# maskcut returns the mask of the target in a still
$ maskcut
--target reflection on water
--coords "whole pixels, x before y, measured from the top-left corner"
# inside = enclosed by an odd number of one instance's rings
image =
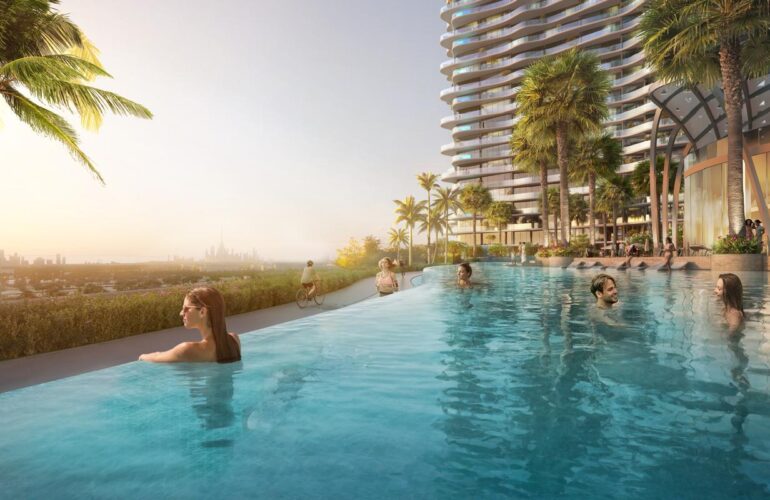
[[[233,407],[234,385],[234,377],[241,372],[243,367],[242,362],[224,364],[208,363],[188,363],[172,365],[176,375],[180,382],[188,385],[191,403],[192,407],[200,421],[200,426],[204,431],[201,435],[200,445],[207,448],[223,448],[232,447],[236,438],[236,417]]]
[[[618,277],[622,304],[610,311],[597,311],[588,288],[588,273],[557,273],[545,280],[526,279],[519,270],[519,279],[494,282],[494,290],[447,290],[438,307],[445,311],[443,364],[445,368],[438,378],[451,383],[439,399],[445,417],[436,424],[446,435],[447,456],[442,457],[442,475],[437,481],[441,493],[454,496],[594,496],[600,491],[629,496],[695,497],[733,495],[759,497],[767,493],[770,475],[750,465],[770,458],[767,431],[763,429],[756,449],[744,427],[756,414],[766,422],[768,405],[767,383],[762,392],[752,390],[747,372],[751,363],[740,337],[728,338],[717,320],[720,312],[708,289],[697,288],[691,280],[672,288],[670,275],[651,286],[638,276]]]

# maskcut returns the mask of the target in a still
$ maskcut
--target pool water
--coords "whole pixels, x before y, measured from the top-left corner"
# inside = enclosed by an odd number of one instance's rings
[[[135,362],[0,395],[0,497],[9,498],[530,498],[766,498],[770,493],[770,292],[766,274],[743,275],[748,321],[741,339],[728,339],[719,314],[721,308],[712,295],[714,276],[708,272],[615,271],[621,301],[616,311],[596,311],[588,288],[595,271],[511,267],[489,264],[474,266],[475,288],[461,291],[453,286],[454,267],[429,268],[420,287],[242,336],[244,362],[230,365],[156,365]]]

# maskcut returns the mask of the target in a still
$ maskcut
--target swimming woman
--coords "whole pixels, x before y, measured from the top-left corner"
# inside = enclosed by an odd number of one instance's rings
[[[142,354],[138,360],[153,362],[210,362],[227,363],[241,360],[240,340],[236,334],[227,332],[225,320],[225,306],[224,299],[219,291],[210,287],[200,287],[192,290],[186,295],[180,314],[186,329],[199,329],[202,339],[198,342],[184,342],[167,351]]]
[[[468,288],[472,286],[471,281],[472,269],[469,263],[463,262],[458,266],[457,271],[457,283],[458,287],[463,288]]]
[[[743,289],[741,281],[735,274],[729,273],[725,273],[719,275],[714,292],[715,295],[721,299],[724,305],[723,315],[727,322],[729,331],[731,334],[736,332],[743,322],[745,315],[743,307]]]

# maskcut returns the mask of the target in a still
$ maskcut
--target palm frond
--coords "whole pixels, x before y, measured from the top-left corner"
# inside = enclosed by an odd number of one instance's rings
[[[79,148],[77,135],[73,128],[60,116],[38,105],[24,96],[16,90],[8,88],[3,90],[2,94],[6,102],[19,119],[30,126],[33,130],[60,142],[65,145],[72,155],[75,158],[86,166],[103,185],[104,180],[86,154]]]

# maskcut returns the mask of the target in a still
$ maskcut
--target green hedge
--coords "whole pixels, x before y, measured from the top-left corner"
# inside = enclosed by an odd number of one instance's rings
[[[176,287],[149,292],[112,295],[78,296],[0,304],[0,360],[9,359],[122,338],[138,334],[180,326],[179,312],[185,295],[191,287]],[[299,287],[300,270],[289,270],[252,278],[211,283],[224,294],[228,315],[238,314],[292,302]],[[361,279],[373,276],[376,270],[318,269],[326,292],[346,287]]]

